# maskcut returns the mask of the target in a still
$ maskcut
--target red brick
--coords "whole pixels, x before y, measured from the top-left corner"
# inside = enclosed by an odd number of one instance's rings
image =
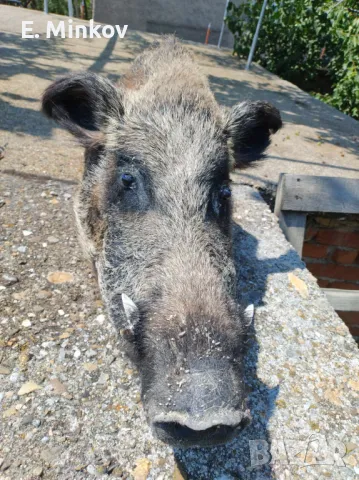
[[[303,246],[303,251],[302,256],[304,257],[317,258],[325,258],[327,255],[328,247],[324,245],[320,245],[309,243],[304,243]]]
[[[330,288],[330,281],[325,279],[318,279],[318,284],[320,288]]]
[[[313,240],[315,236],[316,236],[320,229],[310,226],[306,228],[305,232],[305,236],[304,240],[307,241]]]
[[[348,326],[350,332],[353,336],[358,337],[359,337],[359,326]]]
[[[350,250],[336,249],[332,258],[335,262],[342,264],[350,264],[354,263],[358,255],[358,250]]]
[[[326,230],[320,230],[315,238],[317,243],[328,245],[336,245],[344,247],[354,248],[359,249],[359,232],[350,232],[340,231],[332,229],[328,229]]]
[[[359,283],[340,282],[334,281],[335,282],[330,282],[327,288],[345,289],[350,290],[359,290]],[[324,288],[326,287],[321,287]]]
[[[312,274],[318,278],[322,277],[327,278],[338,280],[359,281],[359,266],[346,266],[334,264],[314,263],[308,263],[307,266],[308,270],[310,270]]]
[[[352,335],[359,336],[359,312],[358,312],[337,311],[337,313],[348,327]]]

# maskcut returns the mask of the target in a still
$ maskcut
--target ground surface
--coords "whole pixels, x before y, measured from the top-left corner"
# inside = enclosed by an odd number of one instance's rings
[[[182,478],[175,461],[175,455],[185,478],[196,480],[270,479],[354,479],[359,477],[358,383],[359,367],[358,350],[348,331],[316,287],[316,282],[284,239],[274,218],[255,192],[247,187],[234,187],[237,206],[233,219],[242,226],[235,228],[235,251],[242,269],[239,292],[244,302],[255,301],[256,318],[247,360],[253,422],[245,434],[226,447],[207,450],[174,451],[153,439],[143,416],[136,372],[118,348],[116,333],[105,315],[90,268],[81,257],[73,221],[72,201],[82,169],[82,154],[65,133],[49,124],[38,112],[41,92],[56,76],[75,69],[88,68],[118,81],[131,59],[151,41],[151,36],[130,32],[125,41],[37,40],[20,40],[21,20],[33,19],[41,34],[46,16],[0,5],[0,21],[2,48],[0,55],[0,145],[8,144],[0,162],[0,185],[0,476],[0,480],[124,478],[163,480]],[[276,180],[280,171],[358,177],[357,123],[256,67],[250,74],[239,69],[237,61],[226,52],[191,46],[209,77],[218,99],[227,106],[243,98],[268,98],[280,107],[288,124],[276,138],[271,153],[273,163],[245,173],[240,180],[263,185]],[[285,447],[278,445],[282,465],[253,467],[256,458],[250,458],[249,439],[267,441],[286,440]],[[345,451],[335,459],[329,454],[326,466],[315,465],[317,457],[313,435],[343,444]],[[289,454],[291,466],[285,464]]]

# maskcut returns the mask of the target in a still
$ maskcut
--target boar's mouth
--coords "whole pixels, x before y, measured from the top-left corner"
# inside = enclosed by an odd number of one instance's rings
[[[164,442],[173,446],[185,448],[192,447],[207,447],[224,444],[233,439],[235,435],[250,423],[250,415],[248,409],[244,412],[227,410],[211,414],[201,418],[191,417],[185,414],[178,412],[173,412],[166,414],[160,414],[155,416],[151,424],[154,432],[157,437]]]

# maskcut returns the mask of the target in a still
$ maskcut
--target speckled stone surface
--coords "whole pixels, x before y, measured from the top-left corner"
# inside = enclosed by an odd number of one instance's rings
[[[359,351],[347,328],[336,314],[318,287],[316,281],[284,237],[274,216],[256,191],[247,186],[235,185],[233,190],[235,202],[233,215],[235,223],[234,232],[234,243],[239,273],[239,295],[245,303],[254,302],[256,309],[254,325],[250,336],[247,360],[247,380],[251,388],[250,405],[253,418],[252,424],[230,445],[210,451],[188,452],[182,455],[193,478],[239,479],[337,479],[359,479]],[[268,449],[273,454],[272,459],[267,453]],[[262,444],[261,456],[259,450]]]

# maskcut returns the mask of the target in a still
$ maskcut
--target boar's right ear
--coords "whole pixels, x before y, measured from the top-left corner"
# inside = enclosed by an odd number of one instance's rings
[[[85,147],[90,147],[101,142],[103,136],[102,132],[104,126],[109,120],[118,119],[123,115],[123,108],[119,93],[113,84],[106,79],[91,72],[80,72],[59,79],[53,83],[45,90],[42,100],[42,110],[48,117],[53,119],[73,134],[80,142]]]
[[[261,101],[245,101],[234,106],[231,111],[227,120],[224,131],[227,136],[234,159],[234,166],[238,168],[244,168],[252,162],[263,158],[265,149],[270,145],[270,136],[282,127],[282,122],[279,110],[269,103]]]

